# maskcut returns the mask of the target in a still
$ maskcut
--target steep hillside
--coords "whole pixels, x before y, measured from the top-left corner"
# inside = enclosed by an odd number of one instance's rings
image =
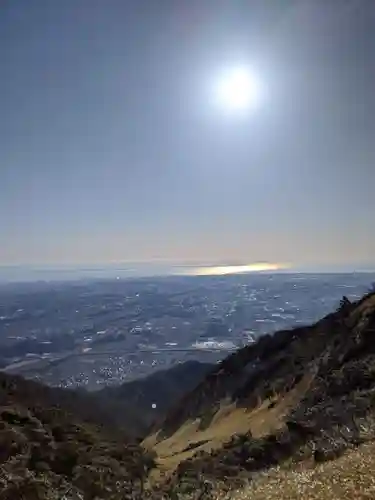
[[[124,415],[126,415],[127,427],[132,429],[132,434],[144,435],[151,425],[165,417],[168,411],[182,395],[193,390],[196,386],[215,365],[194,361],[187,361],[165,370],[158,371],[144,378],[125,383],[120,386],[105,388],[94,395],[111,415],[117,425],[124,426]],[[129,415],[129,409],[134,411]]]
[[[230,494],[231,500],[267,500],[274,498],[293,500],[339,500],[350,499],[367,500],[375,498],[375,478],[373,472],[375,468],[375,443],[371,442],[350,450],[335,460],[302,467],[287,468],[278,466],[257,474],[249,484],[241,491]],[[224,495],[218,490],[216,500],[223,499]]]
[[[287,462],[312,460],[316,463],[336,458],[349,448],[354,448],[375,438],[375,294],[369,294],[358,302],[352,304],[344,297],[338,310],[311,326],[286,330],[261,338],[258,343],[240,350],[223,361],[192,391],[181,400],[162,423],[144,442],[145,448],[152,448],[158,455],[158,470],[152,477],[157,484],[166,473],[168,487],[195,488],[202,479],[231,482],[251,477],[259,471]]]
[[[132,440],[156,419],[156,415],[165,415],[166,408],[180,395],[180,391],[192,389],[212,366],[195,362],[178,365],[170,370],[158,372],[144,379],[94,394],[48,387],[36,382],[0,372],[0,499],[5,500],[17,498],[34,499],[79,499],[108,498],[114,499],[141,498],[144,482],[150,468],[154,466],[153,456]],[[155,401],[159,407],[156,414],[150,405]]]
[[[153,466],[153,460],[150,454],[146,453],[136,444],[131,444],[128,438],[108,425],[103,425],[99,408],[93,406],[88,399],[72,392],[49,388],[21,378],[0,373],[0,500],[20,498],[30,499],[93,498],[99,497],[112,498],[117,494],[124,498],[134,498],[132,491],[140,491],[149,468]]]

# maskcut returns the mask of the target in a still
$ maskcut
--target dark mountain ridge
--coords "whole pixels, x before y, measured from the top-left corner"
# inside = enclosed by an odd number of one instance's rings
[[[116,387],[109,387],[93,394],[94,398],[100,401],[101,406],[105,407],[107,412],[110,412],[116,425],[124,427],[124,415],[127,415],[127,425],[134,435],[143,436],[150,430],[150,426],[156,425],[164,418],[175,402],[181,398],[183,394],[192,390],[215,365],[196,361],[188,361],[183,363],[179,363],[171,368],[160,370],[146,377],[122,384]],[[132,410],[131,415],[127,413]]]
[[[229,398],[231,402],[249,409],[257,404],[259,400],[289,392],[302,378],[308,372],[320,366],[324,357],[329,357],[331,367],[334,362],[332,358],[337,355],[337,364],[342,365],[349,357],[354,355],[354,347],[358,350],[362,342],[366,344],[366,353],[370,354],[369,347],[375,351],[375,347],[367,346],[366,339],[353,338],[352,332],[357,326],[357,312],[365,302],[371,302],[375,295],[369,294],[357,302],[351,303],[346,299],[342,301],[338,311],[331,313],[313,325],[299,327],[278,331],[271,335],[267,334],[263,336],[254,344],[245,347],[228,356],[211,371],[192,391],[186,394],[172,410],[161,425],[161,430],[166,438],[182,425],[186,420],[205,417],[208,426],[207,412],[214,413],[223,399]],[[371,317],[365,320],[371,321]]]
[[[288,461],[313,460],[319,462],[336,458],[347,450],[375,439],[375,293],[369,293],[360,300],[352,303],[344,297],[338,309],[313,325],[284,330],[263,337],[255,344],[239,350],[218,364],[197,387],[184,396],[176,405],[163,422],[145,442],[145,446],[151,446],[158,455],[159,466],[170,475],[166,483],[182,491],[186,488],[196,488],[204,478],[215,482],[236,480],[240,477],[248,479],[256,472]]]

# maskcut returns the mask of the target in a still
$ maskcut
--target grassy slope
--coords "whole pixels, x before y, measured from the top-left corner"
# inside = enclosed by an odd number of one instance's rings
[[[157,431],[144,441],[144,446],[153,448],[158,455],[159,470],[153,473],[151,478],[157,484],[166,476],[165,484],[181,492],[197,488],[204,478],[215,483],[225,480],[228,484],[241,478],[245,481],[261,472],[289,462],[324,464],[317,466],[329,473],[331,465],[324,463],[348,451],[358,457],[367,450],[375,436],[375,294],[369,294],[356,304],[344,302],[339,310],[310,327],[279,332],[273,337],[262,338],[256,345],[241,350],[228,358],[212,372],[174,408]]]
[[[308,466],[307,464],[291,469],[274,468],[258,475],[248,486],[241,491],[228,495],[234,500],[267,500],[275,498],[294,500],[341,500],[348,499],[369,500],[375,498],[375,479],[374,475],[375,465],[375,443],[366,443],[354,450],[349,451],[334,461]],[[227,496],[218,492],[217,499]]]

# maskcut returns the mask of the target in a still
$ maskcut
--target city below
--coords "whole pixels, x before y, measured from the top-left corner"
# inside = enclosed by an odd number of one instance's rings
[[[0,366],[4,371],[39,380],[53,386],[97,390],[109,385],[118,385],[189,360],[215,363],[227,356],[229,352],[255,341],[258,336],[296,325],[311,323],[336,308],[343,296],[353,299],[362,296],[375,280],[375,274],[367,273],[313,274],[265,274],[249,273],[220,276],[177,276],[134,279],[107,279],[48,282],[8,283],[0,286]]]

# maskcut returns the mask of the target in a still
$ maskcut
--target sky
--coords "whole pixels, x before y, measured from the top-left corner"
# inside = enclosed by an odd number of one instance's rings
[[[205,265],[240,265],[258,262],[288,263],[293,267],[342,265],[375,266],[375,233],[372,229],[375,210],[375,3],[369,0],[0,0],[0,265],[86,265],[118,262],[197,263]],[[243,113],[229,112],[213,102],[213,85],[224,69],[237,64],[250,66],[261,82],[263,98],[256,108]]]

